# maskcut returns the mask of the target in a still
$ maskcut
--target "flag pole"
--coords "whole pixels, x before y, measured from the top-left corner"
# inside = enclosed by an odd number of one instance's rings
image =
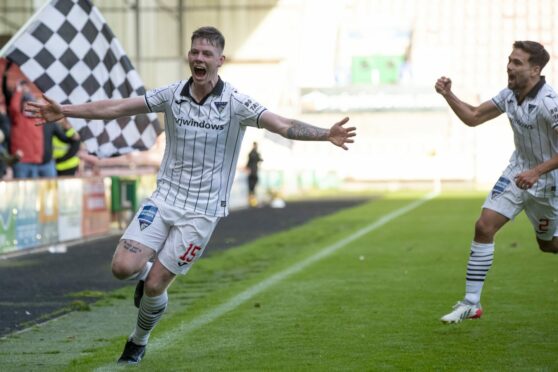
[[[41,12],[49,5],[55,0],[47,0],[27,21],[16,33],[0,50],[0,57],[4,57],[8,50],[12,45],[26,30],[36,19]]]

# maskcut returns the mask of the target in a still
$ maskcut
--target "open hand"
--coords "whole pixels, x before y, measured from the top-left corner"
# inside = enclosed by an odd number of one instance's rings
[[[48,122],[56,122],[64,117],[61,106],[59,103],[43,95],[44,100],[41,100],[36,102],[28,101],[24,106],[24,112],[26,116],[42,120],[35,125],[42,125]]]
[[[338,146],[348,151],[346,144],[351,143],[355,143],[352,137],[356,136],[356,127],[351,127],[347,128],[343,127],[350,119],[346,117],[335,124],[330,128],[328,137],[329,141]]]

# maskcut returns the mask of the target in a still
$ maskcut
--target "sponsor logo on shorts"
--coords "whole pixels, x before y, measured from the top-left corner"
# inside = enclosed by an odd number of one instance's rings
[[[491,193],[491,198],[494,199],[498,198],[505,190],[507,187],[511,182],[512,181],[505,177],[500,177],[494,186]]]
[[[158,210],[155,206],[151,205],[148,205],[144,206],[138,217],[139,225],[140,225],[140,229],[143,230],[152,224],[153,221]]]

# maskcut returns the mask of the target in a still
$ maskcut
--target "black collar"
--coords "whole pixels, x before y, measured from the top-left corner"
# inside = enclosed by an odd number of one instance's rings
[[[527,94],[525,98],[529,97],[530,98],[535,98],[538,93],[543,86],[546,82],[545,80],[545,76],[541,76],[539,81],[537,83]],[[517,94],[515,94],[516,99],[517,99],[519,104],[521,104],[521,102],[519,102]]]
[[[218,77],[218,81],[217,83],[209,94],[204,97],[199,103],[190,95],[190,86],[193,82],[193,78],[191,76],[188,81],[186,83],[181,91],[180,95],[183,97],[186,97],[190,99],[194,102],[200,104],[198,105],[203,105],[207,98],[212,95],[219,96],[221,95],[224,88],[224,82],[220,79],[222,78]]]

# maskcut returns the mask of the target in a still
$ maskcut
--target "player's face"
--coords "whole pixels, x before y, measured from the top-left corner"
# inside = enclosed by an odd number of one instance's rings
[[[206,39],[198,38],[193,41],[191,48],[188,53],[188,61],[194,82],[198,84],[202,84],[213,81],[217,76],[218,70],[225,60],[221,50],[213,45]]]
[[[538,75],[538,67],[533,65],[528,62],[529,58],[529,54],[521,49],[514,48],[508,59],[507,69],[508,79],[508,88],[515,91],[520,91],[528,86],[530,79]]]

